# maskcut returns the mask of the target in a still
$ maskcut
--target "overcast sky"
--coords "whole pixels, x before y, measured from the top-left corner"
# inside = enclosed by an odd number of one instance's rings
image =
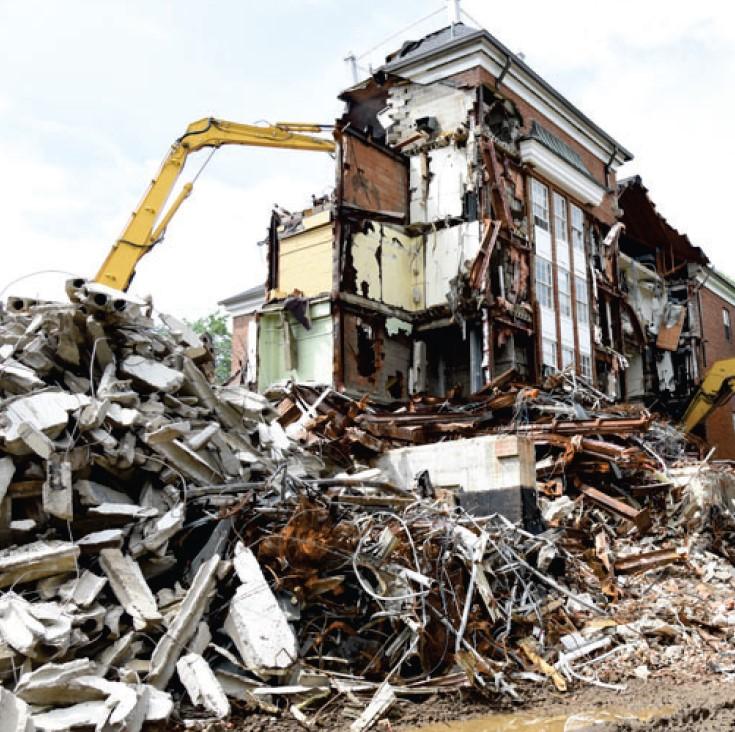
[[[0,279],[1,293],[60,298],[64,274],[37,275],[12,284],[16,279],[42,269],[93,277],[170,145],[190,121],[209,115],[244,122],[291,120],[331,122],[342,110],[335,96],[352,81],[343,59],[351,50],[360,56],[408,25],[443,7],[443,0],[372,0],[368,3],[351,0],[168,0],[0,0],[0,246],[4,255]],[[529,64],[637,157],[619,175],[641,174],[662,214],[708,253],[715,265],[735,277],[734,246],[729,222],[735,162],[735,11],[727,0],[621,0],[604,6],[584,0],[527,0],[522,4],[463,0],[462,8],[513,50],[523,52]],[[132,290],[152,294],[159,309],[192,318],[216,309],[216,301],[264,281],[263,252],[255,243],[263,238],[273,202],[293,210],[309,205],[310,194],[329,191],[334,179],[333,161],[321,153],[223,148],[213,158],[158,249],[141,261]],[[444,11],[362,57],[360,64],[377,66],[401,42],[447,25]],[[202,162],[203,153],[190,159],[182,183],[195,174]]]

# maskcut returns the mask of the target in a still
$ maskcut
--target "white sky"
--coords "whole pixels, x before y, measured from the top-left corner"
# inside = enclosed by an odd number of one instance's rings
[[[404,27],[442,7],[443,1],[280,0],[263,4],[254,0],[63,0],[0,0],[0,247],[3,253],[0,292],[62,298],[63,274],[36,275],[10,286],[15,279],[47,268],[93,277],[172,141],[194,120],[208,115],[244,122],[291,120],[330,122],[342,111],[335,95],[351,81],[343,59],[351,50],[360,55]],[[637,157],[619,175],[641,174],[662,214],[708,253],[715,265],[735,277],[729,217],[735,152],[735,5],[724,0],[621,0],[605,5],[582,0],[527,0],[522,4],[464,0],[462,7],[510,48],[524,53],[529,64]],[[216,301],[264,281],[264,252],[255,245],[264,235],[273,202],[293,210],[309,205],[310,194],[327,191],[335,178],[331,158],[320,154],[224,147],[213,158],[158,249],[141,261],[132,290],[152,294],[159,309],[192,318],[216,309]],[[438,14],[360,61],[378,66],[386,53],[404,41],[446,25],[446,14]],[[202,161],[193,156],[181,181],[189,180]]]

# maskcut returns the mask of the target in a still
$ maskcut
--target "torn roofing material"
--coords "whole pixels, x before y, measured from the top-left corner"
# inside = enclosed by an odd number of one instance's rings
[[[669,247],[677,257],[686,261],[703,265],[709,264],[709,259],[702,249],[692,244],[687,235],[674,228],[658,210],[640,176],[636,175],[622,180],[618,184],[618,202],[623,211],[623,221],[626,227],[625,236],[634,239],[638,245],[652,242]]]

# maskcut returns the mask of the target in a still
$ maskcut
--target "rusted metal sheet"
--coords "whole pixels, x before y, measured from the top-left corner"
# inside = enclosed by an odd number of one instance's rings
[[[686,561],[688,557],[686,549],[682,547],[667,549],[661,549],[649,552],[642,552],[620,558],[614,563],[615,572],[619,574],[634,574],[647,571],[673,563]]]
[[[580,491],[584,496],[597,505],[635,524],[639,531],[644,532],[650,525],[651,521],[648,509],[637,509],[613,497],[608,495],[597,489],[590,486],[581,486]]]

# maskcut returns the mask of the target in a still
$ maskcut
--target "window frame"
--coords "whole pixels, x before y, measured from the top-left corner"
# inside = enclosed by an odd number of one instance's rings
[[[555,242],[560,243],[569,244],[568,224],[569,224],[568,201],[566,197],[554,190],[552,192]],[[561,231],[564,235],[559,235]]]
[[[559,306],[559,310],[560,316],[570,319],[572,318],[572,274],[570,270],[564,267],[557,265],[557,287]],[[565,281],[565,289],[562,288],[562,281]]]
[[[591,354],[585,353],[580,353],[580,373],[582,377],[592,381],[592,359]]]
[[[574,253],[578,253],[586,259],[585,255],[584,236],[584,212],[580,207],[570,201],[571,215],[570,219],[571,225],[571,242]],[[577,228],[576,215],[579,214],[579,228]]]
[[[589,326],[590,321],[589,291],[587,278],[577,274],[574,275],[575,284],[575,294],[576,320],[579,325],[584,325]]]
[[[553,262],[542,256],[535,255],[535,276],[536,298],[540,305],[554,311],[554,294],[553,271]],[[539,275],[540,266],[548,276],[548,280],[542,279]],[[546,293],[546,297],[542,299],[541,293]]]
[[[535,225],[551,234],[551,217],[549,195],[549,187],[532,176],[531,181],[531,196],[533,220]],[[537,208],[540,213],[546,214],[544,219],[537,216]]]
[[[547,366],[558,370],[558,353],[557,340],[545,337],[542,336],[542,366]],[[547,359],[547,346],[550,354],[551,352],[553,355],[553,363],[550,363]]]
[[[723,307],[722,310],[723,322],[724,334],[727,341],[731,341],[732,331],[730,312],[728,308]]]

